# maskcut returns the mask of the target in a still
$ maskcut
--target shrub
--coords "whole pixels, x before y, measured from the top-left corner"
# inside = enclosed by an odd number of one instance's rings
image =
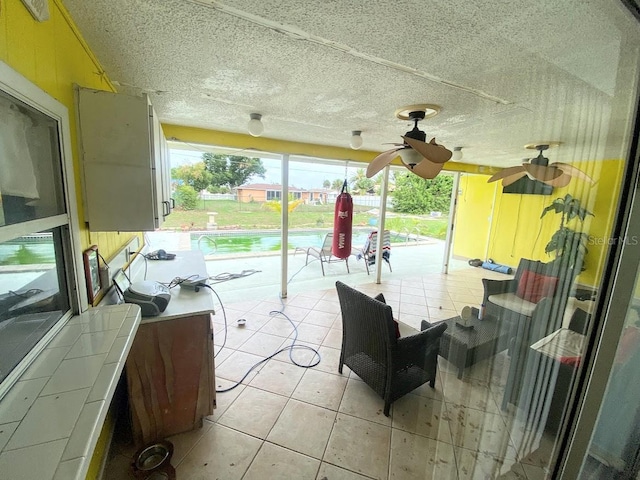
[[[194,210],[196,207],[196,203],[198,198],[198,194],[193,187],[187,185],[183,185],[176,188],[175,198],[176,204],[180,207],[185,210]]]

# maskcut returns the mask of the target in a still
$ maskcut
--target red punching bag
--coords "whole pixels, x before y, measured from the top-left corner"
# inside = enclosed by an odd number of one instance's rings
[[[351,253],[353,204],[351,195],[347,191],[347,181],[345,180],[341,192],[338,196],[336,202],[334,218],[334,230],[332,248],[332,252],[333,256],[343,259],[348,257]]]

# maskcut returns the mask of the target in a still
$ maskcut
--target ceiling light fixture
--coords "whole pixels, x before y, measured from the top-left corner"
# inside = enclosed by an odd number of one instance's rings
[[[411,148],[403,149],[398,152],[400,156],[403,163],[407,166],[411,168],[420,163],[423,159],[420,153],[415,150]]]
[[[453,161],[458,161],[462,160],[463,156],[462,147],[458,146],[459,147],[454,147],[451,159]]]
[[[261,119],[262,115],[258,113],[250,113],[250,120],[247,127],[250,134],[255,137],[259,137],[263,133],[264,129],[264,125],[262,124]]]
[[[414,124],[414,128],[401,137],[404,143],[395,143],[393,148],[381,153],[370,162],[366,171],[366,177],[371,178],[388,165],[399,155],[403,163],[411,172],[424,179],[433,179],[439,174],[444,164],[452,157],[452,152],[443,146],[436,143],[435,137],[426,143],[426,133],[418,128],[418,122],[435,115],[439,112],[440,107],[428,104],[422,104],[402,108],[396,111],[396,117],[402,120],[410,119]]]
[[[357,150],[362,147],[363,143],[363,138],[362,140],[361,133],[363,132],[355,130],[357,131],[352,131],[352,135],[350,141],[350,147],[355,150]]]

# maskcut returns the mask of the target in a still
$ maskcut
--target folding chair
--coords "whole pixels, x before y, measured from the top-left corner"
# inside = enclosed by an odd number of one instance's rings
[[[347,271],[349,273],[348,257],[344,259],[333,256],[332,249],[333,233],[327,233],[325,237],[322,245],[319,250],[317,247],[297,247],[294,252],[294,256],[299,251],[305,252],[306,256],[305,263],[307,266],[309,257],[310,256],[320,260],[321,267],[323,276],[325,276],[324,263],[334,263],[344,261],[346,265]]]
[[[376,253],[378,238],[377,230],[370,233],[360,254],[365,261],[367,272],[369,275],[369,265],[375,265]],[[391,273],[392,269],[390,263],[390,251],[391,247],[390,234],[390,230],[383,230],[383,236],[382,257],[389,267]]]

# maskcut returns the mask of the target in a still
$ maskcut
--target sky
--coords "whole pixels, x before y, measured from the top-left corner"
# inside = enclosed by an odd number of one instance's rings
[[[322,188],[325,179],[331,182],[337,179],[344,179],[345,175],[345,169],[344,164],[337,166],[296,162],[290,162],[289,169],[289,186],[293,186],[306,189],[318,188]],[[280,160],[266,158],[262,160],[263,165],[267,171],[264,179],[256,176],[251,179],[251,183],[281,183],[281,164]],[[183,165],[196,163],[201,161],[203,152],[171,149],[171,168]],[[357,168],[353,167],[347,167],[347,177],[350,178],[356,173]]]

